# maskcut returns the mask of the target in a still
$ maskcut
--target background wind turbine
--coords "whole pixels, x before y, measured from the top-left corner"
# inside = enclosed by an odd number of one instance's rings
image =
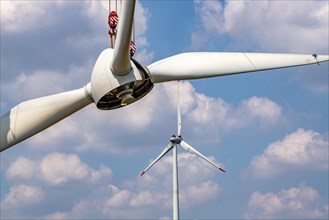
[[[181,119],[180,102],[180,91],[179,80],[177,86],[177,135],[172,135],[169,143],[155,160],[147,167],[142,171],[141,176],[142,176],[157,162],[171,150],[173,150],[173,206],[173,220],[177,220],[180,218],[179,209],[179,194],[178,171],[177,147],[180,146],[187,151],[203,159],[221,171],[226,172],[225,170],[199,152],[182,139],[181,133],[182,125]]]

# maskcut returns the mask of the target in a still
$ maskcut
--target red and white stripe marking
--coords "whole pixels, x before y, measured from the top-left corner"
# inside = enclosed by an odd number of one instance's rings
[[[113,16],[111,17],[110,18],[110,22],[114,23],[118,23],[118,17],[114,16]]]
[[[134,42],[132,40],[130,46],[130,51],[133,56],[136,50],[136,46]]]

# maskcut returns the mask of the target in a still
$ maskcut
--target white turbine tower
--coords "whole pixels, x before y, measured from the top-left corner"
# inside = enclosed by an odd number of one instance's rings
[[[180,87],[179,82],[178,80],[177,87],[177,136],[175,135],[172,136],[169,143],[155,160],[146,168],[142,171],[141,176],[143,176],[151,167],[171,150],[173,150],[173,218],[174,220],[178,220],[179,218],[179,198],[178,175],[178,167],[177,150],[177,146],[180,146],[187,151],[198,156],[206,161],[223,172],[227,172],[226,171],[208,158],[206,157],[195,149],[182,139],[181,132],[182,125],[181,121],[180,100]]]
[[[149,93],[155,84],[169,81],[198,79],[272,69],[320,63],[329,60],[329,55],[320,56],[315,54],[303,55],[297,54],[241,53],[199,52],[179,54],[156,62],[146,67],[130,57],[130,45],[132,33],[134,12],[136,0],[123,0],[114,49],[110,48],[104,50],[99,56],[94,66],[91,77],[91,82],[79,89],[23,102],[15,106],[0,118],[0,151],[3,151],[51,126],[77,111],[94,102],[97,108],[104,110],[110,110],[126,106],[140,99]],[[172,137],[173,143],[168,145],[168,149],[179,142],[182,147],[193,153],[199,154],[179,137]]]

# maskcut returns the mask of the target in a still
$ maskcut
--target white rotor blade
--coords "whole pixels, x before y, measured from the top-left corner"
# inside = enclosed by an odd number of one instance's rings
[[[173,144],[171,143],[169,143],[164,149],[158,157],[146,168],[142,171],[141,176],[143,176],[147,171],[148,170],[158,161],[173,148]]]
[[[208,162],[220,170],[220,171],[225,172],[226,172],[226,171],[213,162],[202,154],[195,149],[184,141],[182,140],[180,144],[180,146],[184,148],[187,151],[200,157]]]
[[[47,128],[68,116],[86,106],[92,102],[88,92],[87,86],[80,89],[54,95],[31,100],[23,102],[13,108],[7,113],[1,117],[1,133],[0,152],[34,135]]]
[[[264,70],[297,66],[323,62],[329,60],[329,55],[310,55],[288,54],[255,53],[231,53],[209,52],[193,52],[191,53],[183,53],[159,61],[152,64],[148,67],[151,77],[152,83],[157,83],[176,80],[184,80],[195,79],[219,76],[242,73]]]
[[[127,73],[131,69],[130,60],[130,46],[132,31],[133,22],[135,5],[135,0],[123,0],[122,3],[122,8],[119,22],[118,27],[118,31],[114,51],[112,66],[111,66],[115,73],[119,75],[123,75]]]
[[[178,119],[177,123],[178,129],[177,127],[178,131],[178,136],[181,136],[181,118],[180,103],[180,83],[178,80],[177,85],[177,111]]]

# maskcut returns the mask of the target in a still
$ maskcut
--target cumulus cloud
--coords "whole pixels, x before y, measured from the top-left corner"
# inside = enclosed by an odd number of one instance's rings
[[[66,155],[55,153],[46,156],[41,162],[40,166],[41,174],[47,182],[57,185],[62,184],[71,180],[81,180],[87,177],[89,173],[88,170],[88,166],[82,163],[79,158],[75,155]]]
[[[277,120],[281,113],[281,109],[277,104],[266,98],[251,97],[251,98],[246,101],[244,101],[243,100],[241,109],[248,111],[244,114],[248,115],[249,113],[250,117],[258,117],[262,119],[266,119],[272,121]]]
[[[252,97],[242,101],[236,105],[227,102],[220,98],[216,98],[208,97],[202,94],[195,92],[194,97],[195,102],[186,114],[188,124],[195,126],[189,126],[193,133],[193,136],[198,137],[204,137],[211,141],[211,142],[219,139],[219,135],[229,131],[248,126],[257,123],[262,127],[267,127],[270,125],[275,125],[282,121],[283,117],[280,106],[276,103],[269,99],[264,97]],[[207,132],[203,132],[205,127],[207,127]]]
[[[215,199],[220,195],[221,189],[218,183],[214,182],[213,178],[219,175],[218,170],[213,168],[213,167],[196,156],[189,153],[180,153],[178,156],[179,178],[180,192],[180,206],[185,209],[199,205],[207,201]],[[163,204],[167,208],[172,207],[172,163],[173,157],[169,155],[163,158],[159,161],[141,178],[136,181],[126,183],[127,187],[137,187],[142,191],[144,195],[150,195],[149,199],[153,198],[154,202]],[[160,186],[165,191],[163,192],[157,193]],[[209,157],[214,161],[217,162],[213,157]],[[145,193],[149,191],[151,194]]]
[[[95,193],[90,199],[85,199],[76,204],[69,213],[65,213],[65,216],[74,217],[81,215],[86,216],[91,215],[86,207],[94,206],[98,215],[105,216],[112,218],[154,218],[157,214],[159,218],[167,213],[172,207],[172,156],[166,156],[150,169],[151,170],[142,177],[138,177],[134,180],[128,181],[124,184],[125,186],[120,188],[113,185],[109,185],[101,189],[101,196]],[[204,167],[197,157],[190,154],[183,153],[178,155],[179,170],[181,170],[180,181],[180,202],[182,209],[193,207],[215,199],[220,195],[220,186],[213,179],[217,171],[208,167]],[[204,174],[202,175],[192,175],[197,172]]]
[[[57,93],[68,91],[70,89],[82,88],[84,83],[88,83],[91,79],[88,79],[89,71],[92,67],[90,66],[85,66],[83,67],[71,67],[70,71],[66,73],[59,72],[48,70],[37,70],[31,73],[27,73],[23,72],[16,76],[15,79],[3,85],[3,89],[6,91],[10,91],[5,98],[6,101],[19,97],[23,101],[29,99],[38,98],[41,96],[51,95]],[[75,82],[80,82],[80,86],[78,83]]]
[[[25,157],[21,157],[11,162],[6,170],[6,179],[13,185],[7,193],[5,193],[1,203],[2,218],[39,218],[43,216],[51,218],[64,218],[65,214],[61,212],[84,198],[88,198],[89,194],[94,191],[97,193],[104,185],[111,180],[113,174],[111,169],[106,166],[101,166],[96,170],[92,168],[87,164],[81,161],[78,155],[74,154],[51,153],[39,159],[34,159]]]
[[[276,52],[294,52],[298,53],[327,52],[328,46],[328,4],[324,1],[300,1],[296,2],[264,1],[227,1],[224,6],[218,1],[202,1],[194,0],[196,13],[200,18],[200,24],[210,37],[216,35],[218,36],[226,33],[233,37],[244,45],[249,45],[247,49],[249,49],[253,46],[264,50]],[[193,33],[192,38],[192,45],[201,44],[196,37],[197,33]],[[282,11],[283,7],[286,14]]]
[[[218,1],[205,1],[195,0],[194,3],[197,20],[198,31],[191,33],[191,48],[195,50],[206,47],[209,50],[214,50],[215,43],[221,39],[221,44],[227,45],[221,50],[248,51],[261,51],[273,53],[297,53],[310,54],[314,53],[323,54],[328,54],[329,48],[328,40],[329,36],[329,23],[328,2],[324,1],[291,1],[287,2],[277,1],[225,1],[225,3]],[[328,65],[324,64],[319,68],[309,68],[304,70],[304,74],[295,76],[295,81],[299,82],[304,86],[312,91],[328,92]],[[227,37],[233,39],[227,43],[225,42]]]
[[[5,197],[1,204],[2,208],[6,207],[7,209],[12,208],[17,208],[21,206],[32,205],[33,205],[39,202],[43,199],[43,192],[41,188],[22,184],[18,185],[17,185],[10,188],[9,192]]]
[[[22,179],[28,179],[32,177],[35,173],[34,174],[36,167],[36,163],[32,160],[28,158],[22,157],[18,157],[15,161],[11,163],[6,172],[7,176],[8,179],[12,179],[18,177]]]
[[[46,27],[50,27],[55,25],[62,21],[60,18],[64,16],[58,15],[58,10],[66,10],[66,8],[71,8],[71,10],[78,7],[81,11],[81,15],[87,16],[96,28],[102,28],[106,27],[107,22],[96,22],[102,19],[107,18],[107,11],[101,6],[104,5],[104,1],[95,2],[91,1],[83,1],[78,4],[74,3],[73,4],[68,1],[59,0],[59,1],[10,1],[1,1],[1,10],[2,14],[1,18],[1,23],[2,27],[5,32],[20,33],[37,29],[41,29]]]
[[[200,28],[205,30],[205,31],[192,32],[191,35],[191,47],[197,49],[206,44],[209,39],[210,35],[217,35],[223,33],[223,29],[220,25],[220,23],[218,15],[221,15],[223,12],[223,8],[222,4],[218,1],[206,1],[196,0],[194,1],[195,9],[199,22],[198,26],[200,26],[201,27],[197,29],[200,30]]]
[[[248,202],[248,209],[244,216],[247,219],[280,219],[284,218],[309,219],[324,219],[328,218],[329,204],[326,204],[324,199],[320,196],[317,190],[304,184],[300,184],[298,187],[294,187],[286,190],[282,190],[275,194],[270,192],[268,193],[253,192]]]
[[[1,27],[4,31],[13,32],[20,32],[25,31],[31,29],[43,27],[46,25],[50,25],[54,22],[54,18],[50,12],[53,6],[58,4],[58,2],[54,1],[50,3],[41,1],[32,1],[28,3],[21,1],[1,1]]]
[[[1,210],[1,219],[23,219],[27,217],[26,214],[34,211],[43,201],[45,197],[45,191],[40,187],[21,183],[21,184],[14,185],[9,188],[9,192],[3,195],[3,198],[1,198],[0,208]]]
[[[316,170],[325,171],[323,170],[328,170],[328,139],[323,135],[311,130],[305,130],[300,128],[296,131],[287,135],[282,140],[271,143],[265,150],[263,154],[254,157],[249,165],[247,173],[257,178],[269,178],[287,171],[295,169]]]
[[[21,180],[19,181],[25,180],[33,181],[40,180],[51,185],[62,185],[68,182],[75,181],[92,181],[90,182],[98,181],[103,178],[109,179],[112,175],[112,171],[109,167],[101,166],[99,170],[95,170],[91,168],[86,164],[82,162],[78,156],[74,154],[50,153],[42,158],[41,160],[33,160],[24,157],[20,157],[11,163],[8,168],[6,172],[6,177],[10,180],[14,181]]]
[[[11,181],[17,183],[5,196],[1,204],[3,217],[10,218],[17,216],[21,216],[35,218],[56,219],[79,218],[156,218],[166,215],[172,209],[172,156],[166,156],[161,160],[147,173],[143,177],[139,176],[126,182],[119,187],[108,181],[112,174],[111,169],[107,167],[102,167],[96,171],[91,169],[89,165],[81,161],[77,155],[56,153],[51,153],[39,160],[35,160],[27,158],[19,158],[11,163],[6,172],[6,177]],[[182,211],[203,204],[208,201],[214,200],[220,196],[221,188],[215,180],[216,175],[219,175],[218,170],[205,166],[200,158],[188,153],[178,154],[180,175],[180,199]],[[38,207],[45,207],[44,215],[40,216],[40,212],[30,213],[23,208],[27,206],[32,210]],[[32,170],[26,173],[18,171],[26,164]],[[74,188],[65,188],[64,184],[74,186]],[[78,190],[72,183],[79,183]],[[11,208],[15,208],[15,213],[10,212]],[[65,207],[61,207],[60,203],[65,203]],[[56,194],[52,195],[53,190]],[[203,175],[194,175],[198,173]]]
[[[212,181],[207,181],[203,182],[198,185],[194,185],[186,186],[182,191],[180,199],[183,208],[187,208],[186,203],[190,206],[196,206],[208,201],[214,199],[220,195],[218,194],[222,191],[221,190],[220,186],[216,183]],[[194,198],[198,198],[197,200]]]

